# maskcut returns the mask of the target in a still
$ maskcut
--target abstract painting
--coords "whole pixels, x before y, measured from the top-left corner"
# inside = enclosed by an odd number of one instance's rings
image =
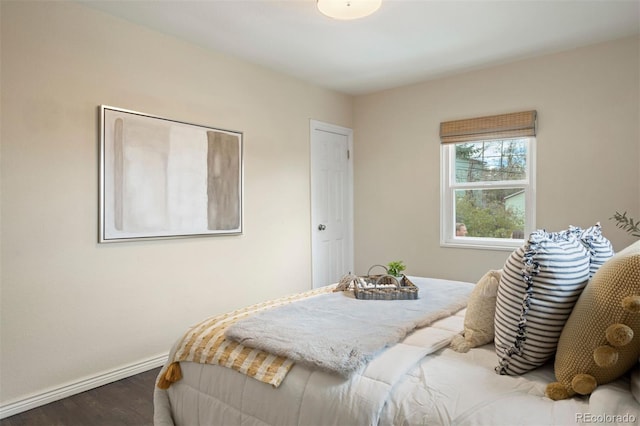
[[[243,218],[243,170],[242,133],[187,123],[102,105],[100,109],[101,126],[100,221],[99,243],[142,239],[241,234]]]

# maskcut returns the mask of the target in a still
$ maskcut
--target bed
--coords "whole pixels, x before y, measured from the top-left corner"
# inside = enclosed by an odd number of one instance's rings
[[[451,341],[464,330],[468,297],[476,286],[472,283],[416,277],[409,277],[420,289],[420,300],[435,294],[433,285],[457,287],[467,297],[456,296],[456,303],[450,303],[395,342],[373,352],[364,365],[344,375],[303,362],[296,362],[284,357],[275,373],[257,379],[246,358],[241,362],[226,357],[231,353],[250,352],[249,358],[258,357],[251,351],[266,352],[235,342],[231,346],[228,331],[217,331],[217,341],[227,345],[226,355],[206,361],[175,361],[185,348],[188,337],[198,342],[194,327],[177,340],[169,356],[169,361],[159,374],[154,396],[154,424],[158,426],[181,425],[528,425],[565,425],[591,423],[637,424],[640,414],[640,406],[630,391],[630,374],[597,388],[592,394],[555,401],[545,397],[545,387],[555,380],[553,363],[549,362],[527,373],[515,376],[496,374],[497,357],[494,343],[486,343],[463,353],[450,349]],[[233,318],[253,318],[286,305],[299,305],[327,296],[349,298],[349,292],[334,293],[335,284],[316,291],[259,305],[214,318],[223,322]],[[398,301],[355,301],[348,303],[377,304],[380,310],[390,310]],[[173,378],[167,382],[174,366],[178,366]],[[199,350],[197,356],[203,360],[208,356]],[[342,318],[347,329],[353,321]]]

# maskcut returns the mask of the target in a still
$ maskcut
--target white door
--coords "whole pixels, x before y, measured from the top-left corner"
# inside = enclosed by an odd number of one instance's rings
[[[312,120],[310,137],[311,145],[311,204],[312,264],[312,276],[314,288],[338,282],[343,275],[353,271],[353,188],[352,157],[353,131],[349,129]]]

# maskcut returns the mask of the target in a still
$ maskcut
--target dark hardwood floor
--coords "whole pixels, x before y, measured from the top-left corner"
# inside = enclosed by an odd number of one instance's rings
[[[153,425],[153,392],[156,378],[161,368],[158,368],[106,385],[0,420],[0,426],[140,426]]]

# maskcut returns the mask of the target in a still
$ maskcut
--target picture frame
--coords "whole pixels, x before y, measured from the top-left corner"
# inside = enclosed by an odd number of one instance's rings
[[[243,233],[243,133],[184,122],[100,104],[100,208],[99,243],[207,236],[238,235]]]

